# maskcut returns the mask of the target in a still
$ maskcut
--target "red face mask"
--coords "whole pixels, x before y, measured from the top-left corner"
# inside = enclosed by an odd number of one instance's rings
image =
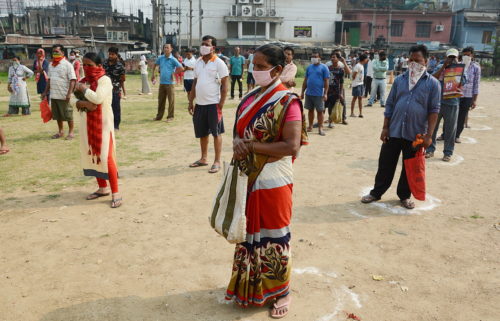
[[[105,74],[105,70],[101,67],[95,66],[84,66],[83,68],[85,73],[85,77],[89,80],[101,78],[100,77]]]

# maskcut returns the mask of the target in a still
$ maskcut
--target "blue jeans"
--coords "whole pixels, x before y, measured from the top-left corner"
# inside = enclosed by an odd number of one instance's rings
[[[371,94],[369,99],[368,104],[371,105],[373,104],[375,100],[377,95],[377,91],[380,90],[380,101],[381,105],[385,105],[385,97],[386,83],[386,79],[379,79],[375,78],[372,83]]]
[[[431,152],[433,153],[436,149],[436,139],[441,119],[444,119],[443,130],[444,128],[444,150],[443,152],[445,156],[453,156],[457,126],[457,122],[459,110],[459,105],[453,105],[441,104],[441,107],[436,125],[432,138],[432,145],[427,148],[426,152]]]

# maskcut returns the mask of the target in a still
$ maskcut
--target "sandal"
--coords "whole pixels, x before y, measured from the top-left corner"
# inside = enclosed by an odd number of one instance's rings
[[[369,194],[367,195],[366,195],[361,198],[361,202],[365,204],[372,203],[372,202],[380,200],[380,198],[377,198],[370,194]]]
[[[220,168],[220,165],[213,164],[211,167],[211,168],[208,172],[212,174],[214,174],[218,172],[219,172]]]
[[[76,137],[75,136],[74,134],[73,134],[69,134],[71,135],[66,136],[65,140],[71,140]]]
[[[122,202],[123,198],[121,197],[119,198],[113,199],[111,203],[111,208],[117,208],[121,206],[122,204]]]
[[[188,166],[191,168],[201,167],[204,166],[208,166],[208,163],[204,163],[200,161],[202,160],[198,160]]]
[[[415,203],[409,199],[404,199],[406,200],[400,200],[402,206],[407,209],[414,209],[415,207]]]
[[[86,198],[86,200],[92,200],[102,197],[108,196],[110,195],[109,191],[108,193],[101,193],[95,192],[91,194],[89,194]]]
[[[54,134],[52,137],[51,135],[51,139],[58,139],[64,136],[62,135],[64,134],[58,133]]]
[[[271,315],[271,317],[275,319],[279,319],[284,317],[288,314],[289,310],[289,306],[291,303],[291,299],[290,297],[289,301],[281,305],[277,305],[277,300],[273,305]]]

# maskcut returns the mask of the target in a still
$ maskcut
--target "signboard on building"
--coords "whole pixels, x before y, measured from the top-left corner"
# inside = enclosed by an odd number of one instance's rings
[[[312,26],[294,26],[294,38],[311,38],[312,36]]]
[[[65,27],[51,27],[51,34],[56,35],[64,35],[66,32]]]

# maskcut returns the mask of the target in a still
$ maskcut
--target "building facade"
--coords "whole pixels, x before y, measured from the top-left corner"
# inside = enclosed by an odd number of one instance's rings
[[[112,13],[112,5],[111,0],[65,0],[66,4],[67,11],[72,11],[77,12],[85,10],[88,11],[93,11],[103,13]]]
[[[463,9],[456,12],[453,21],[453,32],[452,34],[453,44],[460,48],[471,46],[477,51],[481,51],[490,53],[494,52],[495,45],[497,37],[497,28],[499,25],[499,16],[500,10]]]

